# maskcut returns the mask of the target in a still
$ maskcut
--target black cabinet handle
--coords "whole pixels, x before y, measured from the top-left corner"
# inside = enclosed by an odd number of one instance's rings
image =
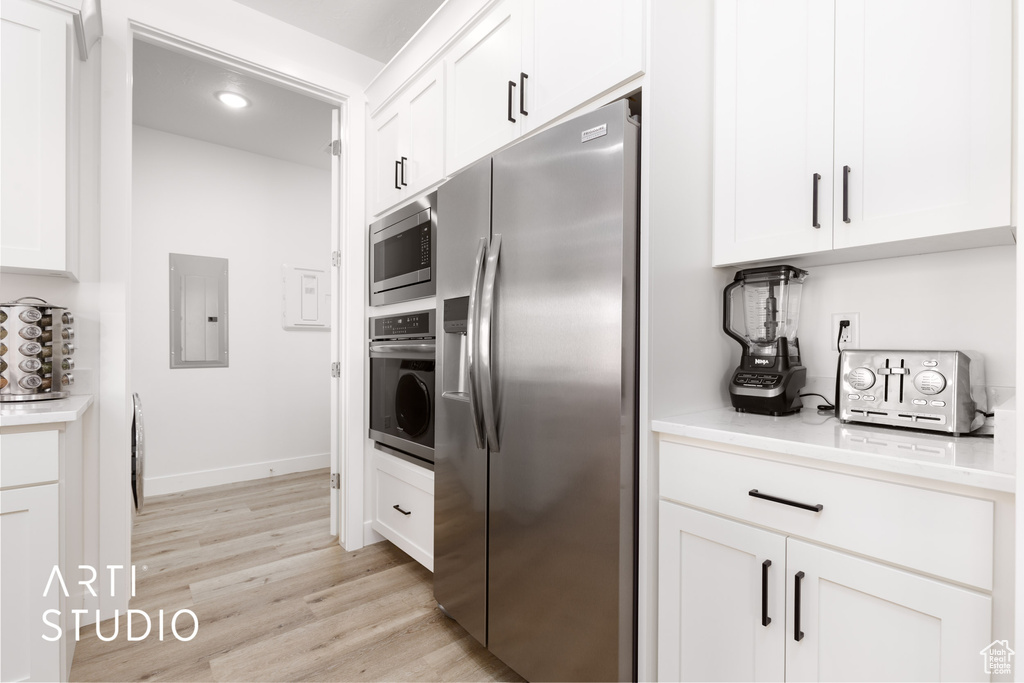
[[[515,82],[510,80],[508,83],[508,96],[507,105],[508,121],[509,121],[515,124],[516,120],[513,116],[512,105],[513,107],[513,90],[516,86]]]
[[[848,188],[849,175],[851,170],[850,166],[843,166],[843,222],[850,223],[851,221],[849,217],[848,202],[848,197],[849,193]]]
[[[818,200],[819,182],[821,178],[820,174],[816,173],[813,176],[813,188],[812,211],[812,226],[816,229],[820,229],[820,224],[818,218]]]
[[[404,515],[408,516],[412,514],[411,511],[406,511],[401,508],[400,508],[399,504],[397,504],[392,507]]]
[[[397,160],[395,162],[395,180],[394,182],[396,190],[401,190],[401,186],[399,184],[399,167],[401,162]]]
[[[801,571],[796,573],[794,581],[794,637],[795,641],[800,641],[805,636],[800,628],[801,610],[801,582],[805,575],[804,572]]]
[[[748,492],[749,496],[795,507],[815,512],[820,512],[823,508],[822,504],[812,505],[760,493],[757,489],[753,489]]]
[[[403,156],[400,161],[401,171],[400,175],[401,179],[401,186],[407,186],[405,178],[405,165],[407,158]]]
[[[772,564],[771,560],[765,560],[762,564],[762,579],[761,620],[762,626],[767,627],[772,621],[768,614],[768,572],[769,568]]]
[[[520,113],[525,116],[529,114],[525,109],[525,82],[528,78],[528,75],[522,72],[521,71],[520,80],[519,109]]]

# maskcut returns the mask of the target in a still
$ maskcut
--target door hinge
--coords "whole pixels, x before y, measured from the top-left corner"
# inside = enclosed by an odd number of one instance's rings
[[[341,378],[341,367],[340,362],[333,362],[331,365],[331,374],[332,378]]]
[[[334,156],[341,156],[342,145],[340,140],[334,140],[331,144],[331,154]]]
[[[340,478],[340,473],[331,473],[331,489],[340,489],[341,485]]]
[[[339,267],[341,263],[341,255],[340,251],[332,251],[332,265],[335,267]]]

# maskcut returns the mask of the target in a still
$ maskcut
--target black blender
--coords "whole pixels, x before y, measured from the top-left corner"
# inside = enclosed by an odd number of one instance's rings
[[[733,374],[730,383],[730,394],[733,407],[738,411],[778,416],[797,412],[803,407],[799,394],[806,381],[806,369],[801,364],[797,331],[802,284],[807,275],[806,271],[786,265],[740,270],[724,291],[724,331],[744,348],[740,364]],[[734,325],[734,317],[743,314],[743,333]],[[736,306],[737,295],[742,291],[742,307]]]

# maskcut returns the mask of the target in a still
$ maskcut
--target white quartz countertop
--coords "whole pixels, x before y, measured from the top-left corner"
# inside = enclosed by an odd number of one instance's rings
[[[731,445],[779,453],[1011,493],[1015,491],[1015,464],[1012,456],[997,456],[992,437],[965,436],[956,437],[850,423],[843,424],[831,414],[804,409],[796,415],[776,417],[739,413],[730,407],[652,420],[652,431]]]
[[[24,401],[5,403],[0,403],[0,427],[7,427],[67,422],[79,419],[94,401],[94,397],[90,395],[75,395],[64,399]]]

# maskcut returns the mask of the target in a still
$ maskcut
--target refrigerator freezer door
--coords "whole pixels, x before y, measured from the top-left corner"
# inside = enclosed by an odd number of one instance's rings
[[[500,452],[490,454],[488,648],[528,680],[627,680],[635,678],[635,533],[637,273],[637,127],[628,118],[626,102],[618,102],[541,133],[493,157],[493,235],[502,235],[494,302],[492,363]]]
[[[486,645],[487,551],[487,452],[477,445],[469,393],[442,385],[456,371],[462,355],[456,345],[466,346],[466,335],[441,333],[437,337],[437,359],[442,366],[436,376],[441,383],[435,408],[435,502],[434,591],[436,601],[479,642]],[[438,309],[443,315],[445,301],[469,296],[473,281],[479,240],[489,238],[490,214],[491,162],[489,158],[470,167],[444,184],[438,191],[438,270],[437,291]]]

